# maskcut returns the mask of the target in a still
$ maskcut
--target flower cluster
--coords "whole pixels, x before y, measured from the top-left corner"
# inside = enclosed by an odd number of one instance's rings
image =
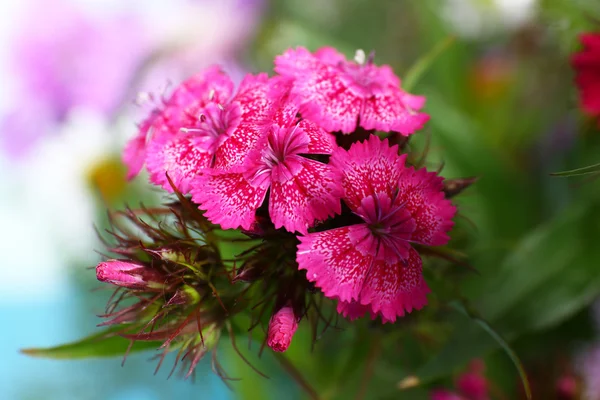
[[[212,67],[178,85],[139,126],[139,133],[127,145],[123,157],[132,179],[146,166],[151,182],[178,196],[178,209],[186,209],[187,217],[178,216],[180,240],[146,242],[135,251],[150,252],[153,260],[126,264],[116,260],[98,265],[98,279],[132,290],[151,294],[158,290],[177,298],[183,287],[197,294],[187,317],[168,319],[178,335],[201,320],[226,327],[233,315],[248,306],[247,311],[257,311],[250,330],[270,315],[265,343],[275,351],[286,351],[301,320],[319,307],[314,299],[322,294],[337,303],[337,312],[353,320],[366,314],[388,323],[426,304],[429,289],[425,281],[419,249],[447,244],[456,209],[449,199],[474,181],[469,179],[446,181],[436,173],[419,167],[406,152],[408,137],[423,128],[430,116],[420,111],[426,99],[405,92],[389,66],[378,66],[360,50],[352,62],[330,47],[312,53],[299,47],[275,58],[275,76],[248,74],[236,90],[230,78],[217,67]],[[227,240],[249,244],[229,263],[217,244]],[[200,300],[204,293],[220,299],[217,312]],[[141,224],[152,239],[165,225],[154,228]],[[237,229],[241,237],[226,240],[225,230]],[[166,304],[186,309],[191,303],[167,300]],[[199,240],[211,251],[209,258],[205,248],[193,250]],[[200,240],[188,237],[192,231],[203,234]],[[317,309],[318,319],[332,323]],[[208,316],[191,315],[196,308]],[[182,249],[183,242],[193,247]],[[198,260],[193,254],[205,255]]]

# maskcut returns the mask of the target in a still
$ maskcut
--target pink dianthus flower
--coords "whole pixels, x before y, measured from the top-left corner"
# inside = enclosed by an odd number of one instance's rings
[[[317,220],[321,220],[340,212],[340,187],[331,174],[331,166],[304,155],[327,155],[332,153],[336,146],[334,136],[308,120],[298,118],[298,106],[288,98],[288,91],[285,84],[277,80],[271,95],[279,98],[270,122],[259,130],[252,131],[252,138],[247,137],[247,131],[237,129],[218,152],[214,168],[206,170],[194,180],[192,193],[194,202],[200,204],[200,208],[205,210],[207,218],[225,229],[236,228],[250,229],[255,219],[255,213],[265,200],[268,191],[270,193],[268,211],[275,228],[284,227],[287,231],[306,233],[308,228]]]
[[[151,180],[162,185],[166,182],[164,171],[158,173],[161,158],[164,164],[168,164],[170,149],[178,147],[172,141],[176,142],[181,149],[182,145],[196,142],[200,145],[203,141],[206,146],[198,146],[202,150],[207,149],[195,155],[199,158],[196,163],[200,165],[207,164],[211,155],[209,151],[212,144],[211,135],[220,131],[221,116],[218,112],[214,111],[214,107],[227,101],[233,92],[233,84],[227,75],[215,65],[186,80],[174,89],[171,95],[165,99],[160,99],[160,103],[139,126],[138,135],[129,141],[124,150],[123,159],[128,168],[128,178],[131,179],[137,175],[146,162],[150,168]],[[188,129],[198,129],[196,137],[186,133]],[[178,157],[184,158],[181,150]],[[207,110],[209,116],[202,117]],[[209,120],[214,116],[217,120]],[[213,105],[208,110],[204,108]]]
[[[236,130],[241,132],[236,136],[249,136],[248,130],[256,137],[255,131],[259,130],[264,111],[268,108],[265,100],[268,78],[265,73],[257,76],[247,75],[241,84],[237,94],[232,99],[233,81],[217,67],[212,67],[182,83],[164,103],[162,107],[155,109],[149,117],[141,124],[138,136],[130,141],[124,153],[124,159],[130,170],[129,176],[134,177],[145,162],[149,172],[151,181],[169,191],[172,190],[167,178],[167,173],[179,191],[186,193],[190,192],[192,179],[205,168],[213,166],[218,150]],[[245,140],[244,146],[251,146],[251,141]]]
[[[359,317],[368,311],[374,319],[379,314],[384,322],[394,322],[399,315],[424,307],[429,289],[423,277],[421,257],[409,243],[417,243],[434,246],[445,245],[449,239],[447,233],[453,225],[452,219],[456,210],[444,196],[442,178],[424,169],[417,170],[405,166],[406,155],[398,155],[398,146],[389,146],[387,140],[383,141],[372,135],[367,141],[353,144],[348,151],[338,148],[331,157],[330,164],[334,169],[334,180],[340,181],[343,188],[343,200],[362,223],[309,234],[299,238],[297,257],[299,268],[307,271],[307,279],[315,283],[326,296],[340,300],[338,311],[351,318]]]
[[[312,54],[303,47],[288,50],[275,59],[275,71],[281,75],[293,79],[293,92],[301,101],[301,112],[304,117],[312,120],[329,131],[353,132],[358,124],[366,130],[395,131],[407,136],[422,128],[429,118],[427,114],[417,112],[424,106],[425,98],[406,93],[400,87],[400,80],[388,65],[377,66],[370,60],[349,61],[334,49],[325,47]]]

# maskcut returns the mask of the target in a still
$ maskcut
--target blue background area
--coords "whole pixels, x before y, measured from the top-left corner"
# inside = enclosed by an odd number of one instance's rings
[[[116,400],[201,399],[229,399],[235,396],[211,370],[208,362],[201,363],[196,370],[196,379],[183,380],[175,374],[167,380],[172,364],[166,359],[158,375],[153,375],[156,362],[151,360],[152,352],[130,355],[122,368],[120,358],[94,359],[79,361],[63,361],[32,358],[19,353],[18,349],[27,347],[50,346],[76,339],[95,330],[95,325],[100,321],[90,310],[98,311],[96,305],[84,302],[80,291],[70,286],[59,296],[42,302],[29,301],[5,303],[0,302],[0,314],[3,328],[0,332],[0,384],[3,400],[39,399]],[[97,297],[93,292],[83,298]]]

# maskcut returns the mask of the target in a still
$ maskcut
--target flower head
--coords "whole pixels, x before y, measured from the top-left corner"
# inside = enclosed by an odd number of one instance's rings
[[[368,130],[395,131],[407,136],[422,128],[429,118],[427,114],[417,112],[423,107],[425,98],[409,94],[400,89],[400,81],[389,66],[376,66],[370,57],[365,63],[363,52],[361,57],[357,57],[357,62],[349,61],[341,54],[331,48],[323,48],[312,54],[304,48],[299,47],[295,50],[291,49],[275,59],[275,71],[284,76],[293,79],[293,93],[299,97],[303,116],[314,121],[329,131],[353,132],[358,125]]]
[[[584,49],[572,56],[571,62],[576,72],[575,81],[580,91],[582,109],[590,115],[596,117],[600,117],[600,33],[588,33],[581,36],[580,39]]]
[[[287,92],[284,87],[282,92],[275,90],[279,99],[275,104],[271,122],[252,132],[252,146],[231,146],[230,151],[217,160],[214,169],[206,171],[196,179],[193,200],[206,210],[206,216],[214,223],[218,223],[224,228],[242,228],[249,229],[255,220],[255,213],[263,203],[268,191],[270,191],[268,212],[276,228],[284,227],[288,231],[305,233],[313,223],[340,212],[339,195],[339,186],[333,179],[330,165],[303,156],[308,155],[331,154],[336,146],[333,136],[312,122],[297,117],[298,107],[287,98]],[[243,141],[238,135],[247,135],[247,130],[239,129],[227,140],[234,143]],[[223,164],[233,167],[225,169]]]
[[[168,98],[160,100],[158,105],[140,125],[137,136],[130,140],[124,151],[123,159],[129,170],[128,176],[129,180],[137,175],[145,163],[147,162],[152,182],[163,186],[166,190],[171,190],[164,173],[170,173],[174,182],[185,187],[198,168],[209,166],[216,147],[221,141],[220,136],[228,134],[239,121],[239,106],[227,104],[233,90],[233,83],[219,67],[214,66],[188,79],[178,86]],[[194,146],[196,151],[185,151]]]
[[[452,227],[455,208],[444,196],[442,178],[423,169],[417,170],[405,166],[405,155],[399,156],[397,146],[389,147],[387,142],[372,136],[368,141],[354,144],[348,151],[337,149],[333,154],[330,162],[344,190],[343,200],[354,213],[361,219],[362,223],[310,234],[300,238],[297,256],[299,268],[307,271],[307,278],[321,288],[325,295],[340,300],[338,311],[352,318],[357,317],[368,311],[374,316],[381,315],[384,322],[393,322],[397,317],[426,305],[426,295],[429,290],[423,278],[421,256],[410,246],[412,242],[433,246],[444,245],[449,239],[447,233]]]
[[[267,343],[269,347],[278,352],[282,352],[286,351],[290,344],[294,334],[298,326],[297,319],[291,306],[284,306],[273,315],[269,323],[268,332]]]

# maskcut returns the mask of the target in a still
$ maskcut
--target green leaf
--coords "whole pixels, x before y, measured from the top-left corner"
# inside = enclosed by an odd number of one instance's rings
[[[455,36],[449,36],[438,43],[426,54],[415,63],[407,72],[402,82],[402,86],[403,90],[410,92],[422,76],[431,66],[437,58],[455,42]]]
[[[550,174],[551,176],[562,177],[568,177],[586,175],[600,173],[600,163],[592,165],[567,171],[558,172]]]
[[[600,234],[600,205],[592,204],[574,204],[554,219],[538,227],[521,241],[494,274],[476,278],[485,286],[487,295],[477,301],[478,314],[485,316],[498,331],[492,331],[478,321],[459,315],[453,320],[454,332],[442,350],[432,359],[417,371],[416,377],[418,385],[449,374],[475,357],[484,356],[501,347],[507,349],[498,336],[511,341],[526,333],[531,333],[554,327],[590,303],[600,292],[600,277],[597,273],[597,261],[600,257],[600,250],[596,242]]]
[[[53,347],[43,348],[30,348],[21,350],[22,353],[31,356],[36,357],[56,359],[79,359],[99,357],[112,357],[125,355],[132,341],[115,334],[116,330],[122,330],[122,327],[117,328],[113,327],[98,333],[77,341]],[[157,349],[163,343],[156,341],[136,341],[128,352],[131,353]]]
[[[504,339],[484,320],[465,308],[463,304],[454,302],[450,305],[456,310],[469,317],[474,321],[498,343],[507,354],[517,369],[523,385],[527,399],[532,399],[531,391],[528,379],[522,363],[517,355]]]

